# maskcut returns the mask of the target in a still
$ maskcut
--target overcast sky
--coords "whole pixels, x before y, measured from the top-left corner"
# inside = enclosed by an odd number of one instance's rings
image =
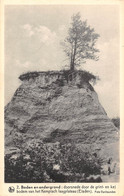
[[[97,47],[100,51],[99,56],[99,61],[86,61],[88,62],[80,67],[83,69],[85,69],[99,76],[100,80],[94,87],[99,97],[101,103],[105,109],[109,117],[114,117],[119,116],[119,59],[119,46],[119,7],[116,5],[56,5],[33,5],[35,6],[27,5],[18,5],[16,6],[10,5],[5,7],[5,104],[7,104],[11,99],[14,93],[17,88],[21,83],[18,78],[20,74],[30,71],[55,70],[64,68],[65,64],[67,64],[60,42],[63,41],[67,33],[70,23],[72,15],[78,12],[81,14],[82,20],[87,20],[88,25],[94,28],[96,33],[100,34],[100,38],[97,42]]]

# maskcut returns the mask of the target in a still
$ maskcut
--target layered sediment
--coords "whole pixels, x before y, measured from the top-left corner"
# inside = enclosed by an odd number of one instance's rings
[[[5,111],[5,139],[6,153],[8,150],[18,148],[18,140],[22,138],[22,142],[25,144],[35,138],[41,138],[43,142],[53,143],[56,142],[67,142],[76,143],[79,147],[88,146],[95,151],[100,152],[106,157],[113,157],[114,159],[118,159],[118,131],[114,125],[108,117],[104,109],[101,105],[99,101],[98,96],[94,89],[90,83],[90,74],[86,75],[86,73],[82,71],[78,71],[73,73],[62,71],[53,71],[49,72],[36,72],[24,74],[19,77],[22,83],[16,91],[10,103],[6,106]]]

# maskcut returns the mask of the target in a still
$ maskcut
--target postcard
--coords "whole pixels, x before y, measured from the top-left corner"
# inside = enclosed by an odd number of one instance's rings
[[[39,195],[43,196],[50,195],[87,195],[105,195],[124,196],[123,184],[124,180],[123,175],[123,159],[124,155],[123,148],[124,139],[123,126],[124,115],[123,108],[124,85],[123,54],[124,40],[122,31],[124,26],[123,13],[124,1],[74,1],[40,1],[30,1],[6,0],[1,2],[1,69],[0,73],[1,77],[0,84],[1,99],[0,103],[1,107],[1,148],[0,152],[1,156],[1,163],[0,167],[1,171],[0,183],[1,189],[1,196],[18,195]]]

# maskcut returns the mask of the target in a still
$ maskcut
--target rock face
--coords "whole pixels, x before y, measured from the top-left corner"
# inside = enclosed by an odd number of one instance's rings
[[[41,138],[45,142],[73,142],[80,146],[89,146],[95,151],[99,151],[107,157],[112,157],[117,158],[118,152],[118,139],[117,130],[113,124],[108,117],[105,111],[99,102],[98,97],[96,93],[90,83],[88,83],[90,75],[86,75],[83,71],[78,71],[74,73],[67,73],[63,71],[54,72],[52,71],[50,72],[40,72],[28,73],[20,76],[20,80],[22,80],[22,84],[20,86],[16,91],[10,103],[6,106],[5,111],[5,143],[6,149],[15,148],[17,144],[17,140],[22,138],[22,142],[26,144],[26,143],[35,138]]]

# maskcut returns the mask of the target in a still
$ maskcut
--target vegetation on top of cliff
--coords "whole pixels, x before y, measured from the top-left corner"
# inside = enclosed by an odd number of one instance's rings
[[[63,74],[66,80],[68,80],[69,76],[72,76],[72,80],[75,76],[76,77],[77,74],[81,76],[79,77],[81,77],[83,81],[88,82],[93,82],[95,84],[96,81],[99,80],[99,77],[94,75],[94,74],[91,73],[85,70],[73,70],[75,71],[67,70],[63,70]]]
[[[83,21],[82,22],[80,13],[78,13],[72,16],[72,18],[71,25],[68,31],[68,35],[64,41],[64,42],[61,43],[64,49],[64,51],[66,55],[69,60],[70,64],[70,70],[74,71],[76,67],[81,65],[81,63],[85,63],[87,59],[98,60],[98,56],[95,54],[99,52],[99,50],[95,48],[96,42],[99,37],[99,34],[95,33],[95,30],[89,26],[87,25],[87,21]]]
[[[73,70],[75,71],[67,70],[61,70],[59,71],[47,71],[37,72],[39,71],[32,72],[28,72],[23,74],[19,76],[19,79],[23,81],[23,80],[27,80],[36,78],[36,77],[45,75],[46,76],[57,75],[59,77],[60,75],[64,77],[62,78],[65,79],[67,81],[70,79],[68,78],[73,79],[75,78],[77,74],[81,76],[80,77],[86,82],[90,82],[91,80],[94,84],[98,79],[99,81],[99,77],[87,71],[83,70]]]
[[[59,74],[57,75],[61,74],[61,71],[38,71],[30,72],[31,71],[24,73],[19,76],[19,78],[21,81],[26,80],[28,80],[32,78],[32,79],[38,77],[38,76],[47,75],[54,75]]]

